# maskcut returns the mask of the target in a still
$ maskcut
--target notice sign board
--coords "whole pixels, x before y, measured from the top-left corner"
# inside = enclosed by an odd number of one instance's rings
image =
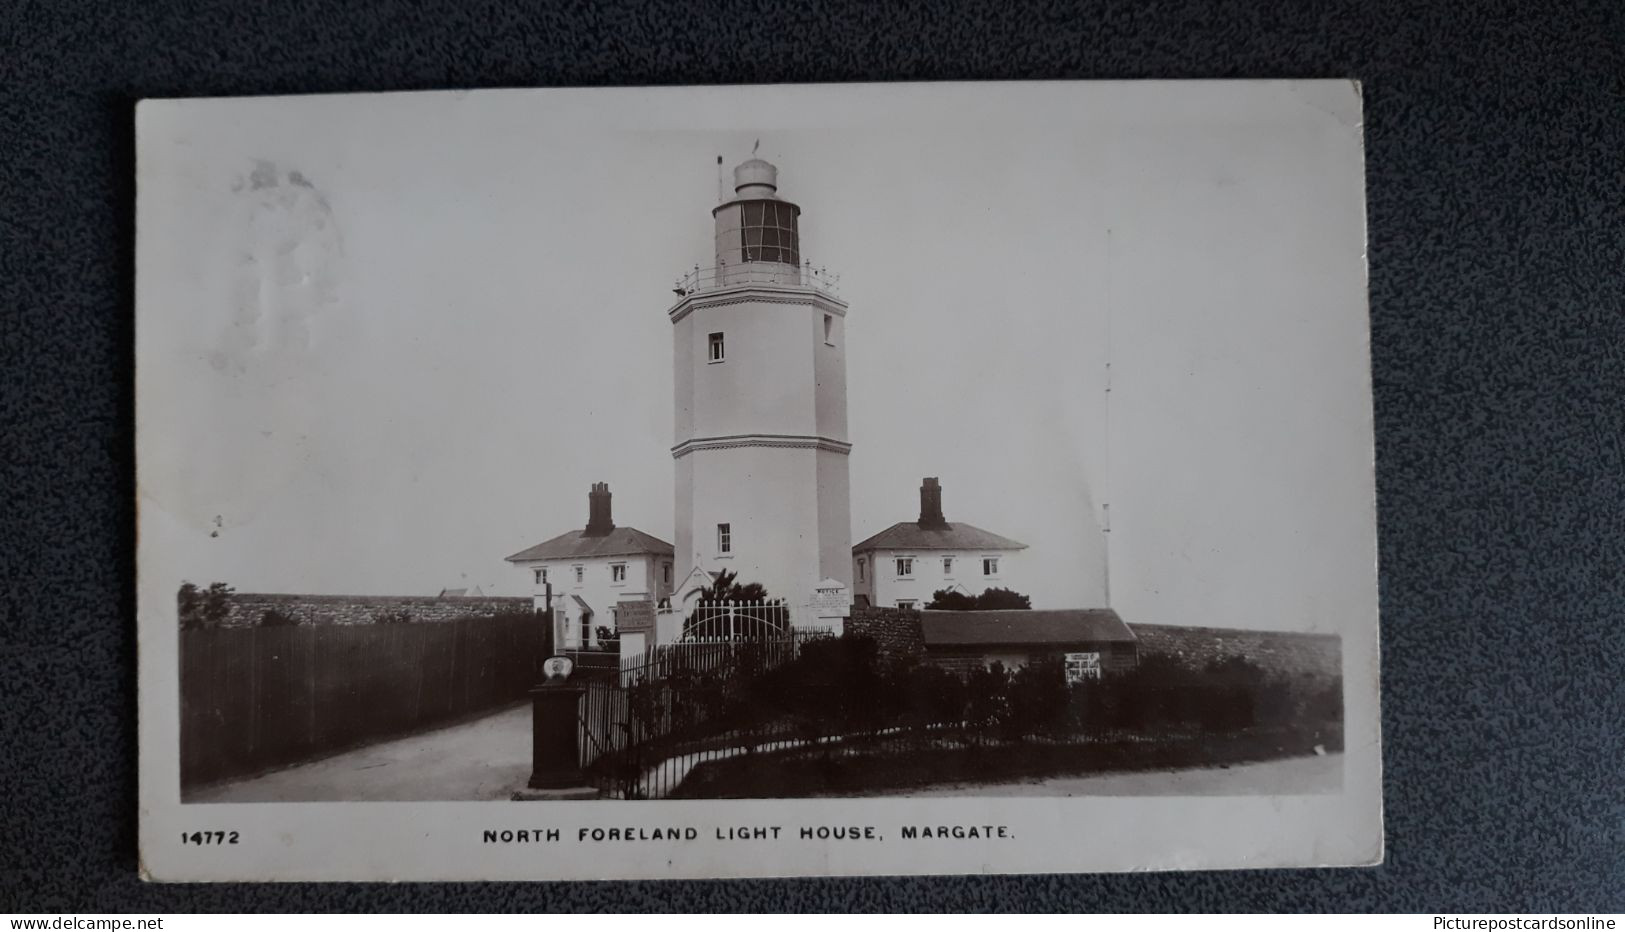
[[[1074,652],[1065,654],[1065,673],[1067,682],[1071,684],[1079,682],[1085,679],[1099,679],[1101,675],[1100,652]]]
[[[813,608],[817,617],[843,617],[848,613],[850,604],[845,588],[820,588],[814,591]]]
[[[615,610],[616,626],[619,633],[653,633],[655,626],[656,613],[654,603],[650,601],[622,601],[616,603]]]

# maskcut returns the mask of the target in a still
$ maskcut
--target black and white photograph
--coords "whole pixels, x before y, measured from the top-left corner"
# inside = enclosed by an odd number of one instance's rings
[[[1118,870],[1371,864],[1382,859],[1376,551],[1360,87],[1346,80],[590,89],[143,101],[138,112],[136,411],[143,865],[158,880],[635,878]]]

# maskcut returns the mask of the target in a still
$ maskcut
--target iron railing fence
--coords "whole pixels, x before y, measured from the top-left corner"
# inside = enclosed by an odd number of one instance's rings
[[[698,603],[684,621],[679,642],[696,643],[719,643],[733,641],[757,642],[790,637],[793,630],[790,607],[781,600],[724,600]]]
[[[647,663],[627,667],[619,683],[592,682],[584,709],[582,763],[590,780],[609,798],[642,798],[770,793],[773,787],[739,788],[752,782],[748,764],[708,768],[686,786],[699,767],[736,758],[772,754],[774,767],[787,755],[815,767],[851,755],[940,755],[946,751],[1048,747],[1079,761],[1097,751],[1146,763],[1177,762],[1216,736],[1241,736],[1240,744],[1269,744],[1276,732],[1316,754],[1341,747],[1341,682],[1332,680],[1231,683],[1218,671],[1186,671],[1177,675],[1147,669],[1069,684],[1059,660],[1007,671],[1001,665],[965,672],[920,663],[875,663],[873,642],[831,638],[819,644],[811,637],[786,643],[729,641],[656,650]],[[853,769],[831,766],[824,770],[835,784]],[[806,775],[794,764],[780,774],[796,783]],[[857,767],[904,767],[895,760],[862,763]]]
[[[823,267],[805,260],[799,265],[760,261],[710,267],[694,267],[676,278],[672,289],[679,297],[726,288],[752,284],[762,284],[795,287],[806,287],[838,299],[840,276]]]
[[[741,727],[752,728],[757,716],[747,712],[764,675],[796,659],[805,644],[832,636],[830,630],[791,630],[777,637],[749,640],[735,637],[657,645],[635,657],[623,659],[618,680],[595,678],[582,683],[585,692],[578,712],[580,763],[612,795],[638,797],[637,776],[651,763],[692,742],[733,744]]]

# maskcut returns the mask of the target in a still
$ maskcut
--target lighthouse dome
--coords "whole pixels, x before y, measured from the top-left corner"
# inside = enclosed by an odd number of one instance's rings
[[[738,165],[734,170],[735,187],[737,195],[741,198],[750,198],[773,197],[777,187],[777,169],[773,164],[758,158],[752,158]]]

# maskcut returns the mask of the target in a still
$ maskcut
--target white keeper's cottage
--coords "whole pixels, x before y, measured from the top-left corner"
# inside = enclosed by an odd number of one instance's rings
[[[1019,573],[1016,556],[1028,545],[963,522],[948,523],[942,511],[942,487],[937,477],[924,478],[920,491],[920,509],[918,521],[897,523],[852,547],[853,594],[860,601],[879,607],[924,608],[937,590],[953,590],[973,596],[989,588],[1015,589]]]
[[[560,648],[580,648],[598,643],[600,627],[610,632],[616,631],[615,604],[621,601],[660,601],[670,595],[675,577],[672,545],[633,527],[616,527],[612,519],[611,494],[606,483],[594,483],[589,494],[589,520],[584,529],[569,531],[505,558],[529,574],[536,610],[545,609],[547,588],[550,583]]]

